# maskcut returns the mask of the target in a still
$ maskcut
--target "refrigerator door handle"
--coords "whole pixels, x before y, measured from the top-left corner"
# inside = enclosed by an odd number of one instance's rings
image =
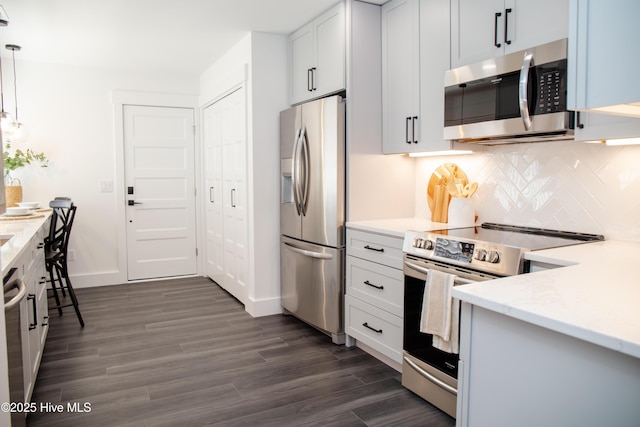
[[[329,260],[333,259],[333,255],[329,253],[324,253],[316,252],[298,248],[284,241],[284,244],[288,249],[292,251],[308,257],[325,260]]]
[[[301,134],[302,148],[303,158],[304,178],[302,190],[302,196],[301,207],[302,213],[306,216],[309,198],[310,167],[309,152],[310,151],[306,128],[304,128]]]
[[[292,182],[294,201],[296,207],[296,211],[298,215],[302,214],[301,210],[301,206],[300,179],[300,160],[299,156],[300,136],[302,131],[302,127],[297,130],[293,148],[292,159],[293,165]]]

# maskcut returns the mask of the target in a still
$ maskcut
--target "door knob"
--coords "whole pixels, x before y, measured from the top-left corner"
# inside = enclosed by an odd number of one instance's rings
[[[138,204],[144,204],[141,202],[137,202],[133,200],[128,200],[128,205],[131,206]]]

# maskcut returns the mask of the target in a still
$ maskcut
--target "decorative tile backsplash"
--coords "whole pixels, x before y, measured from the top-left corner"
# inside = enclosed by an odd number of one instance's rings
[[[616,147],[568,141],[473,147],[474,155],[422,158],[417,159],[416,216],[431,218],[431,214],[426,201],[427,184],[433,171],[442,163],[451,162],[458,164],[466,173],[470,182],[477,181],[480,188],[473,197],[479,222],[492,222],[603,234],[609,239],[640,240],[640,146],[626,146]]]

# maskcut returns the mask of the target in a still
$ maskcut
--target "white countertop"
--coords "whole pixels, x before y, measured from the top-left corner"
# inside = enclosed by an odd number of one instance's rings
[[[38,231],[45,221],[49,221],[50,212],[42,212],[37,214],[44,216],[32,219],[10,220],[0,220],[0,234],[4,237],[12,236],[11,239],[0,248],[1,268],[3,278],[8,270],[22,253],[31,239]]]
[[[405,231],[424,231],[444,229],[449,228],[447,223],[433,222],[423,218],[413,217],[411,218],[398,218],[374,220],[352,221],[347,222],[346,225],[348,228],[358,230],[391,236],[404,238]]]
[[[472,304],[629,355],[640,358],[640,281],[635,264],[640,258],[640,242],[606,241],[532,252],[525,256],[529,260],[564,266],[560,268],[456,287],[452,293],[455,297]]]

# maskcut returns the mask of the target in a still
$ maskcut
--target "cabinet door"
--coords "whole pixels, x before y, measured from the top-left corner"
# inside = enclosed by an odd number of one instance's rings
[[[221,141],[223,124],[225,123],[225,114],[228,103],[223,99],[204,109],[203,116],[204,162],[204,171],[206,188],[204,198],[206,229],[206,274],[219,285],[224,287],[224,265],[223,261],[224,227],[222,209],[222,145]]]
[[[383,113],[383,153],[387,154],[396,153],[404,153],[414,151],[414,141],[419,141],[419,29],[419,0],[394,0],[382,6],[382,57],[383,69],[382,73],[383,83],[382,103]]]
[[[443,139],[444,115],[444,75],[450,66],[449,20],[450,12],[450,0],[421,0],[420,7],[420,109],[423,113],[420,120],[421,128],[419,146],[419,151],[434,151],[451,149],[451,142]]]
[[[225,99],[229,104],[224,118],[225,122],[222,128],[222,191],[224,238],[223,246],[224,256],[224,288],[244,303],[246,299],[247,249],[247,180],[246,117],[244,97],[244,89],[240,89]]]
[[[289,36],[289,67],[290,89],[290,103],[295,104],[312,97],[312,70],[315,66],[314,35],[314,25],[308,24]]]
[[[640,85],[636,84],[637,76],[640,65],[640,57],[637,53],[637,46],[640,42],[640,27],[637,22],[640,15],[640,2],[634,1],[613,0],[605,2],[571,0],[570,21],[571,26],[568,63],[574,65],[569,68],[568,91],[568,106],[573,109],[582,110],[601,108],[605,111],[640,117]]]
[[[247,269],[247,170],[245,93],[244,88],[240,88],[205,109],[204,113],[205,177],[207,188],[205,194],[207,249],[207,275],[242,302],[245,302],[246,292],[245,288]]]
[[[451,0],[451,67],[455,68],[504,54],[504,31],[505,19],[504,0]]]
[[[345,8],[344,3],[341,3],[314,21],[316,62],[315,69],[312,74],[313,97],[321,96],[339,91],[346,87],[345,80]]]
[[[505,44],[505,53],[518,51],[568,37],[569,15],[569,0],[505,0],[505,9],[504,14],[507,26]],[[510,8],[511,12],[505,13]]]
[[[594,141],[623,138],[634,138],[640,136],[640,118],[637,118],[607,114],[577,112],[575,135],[575,141]]]

